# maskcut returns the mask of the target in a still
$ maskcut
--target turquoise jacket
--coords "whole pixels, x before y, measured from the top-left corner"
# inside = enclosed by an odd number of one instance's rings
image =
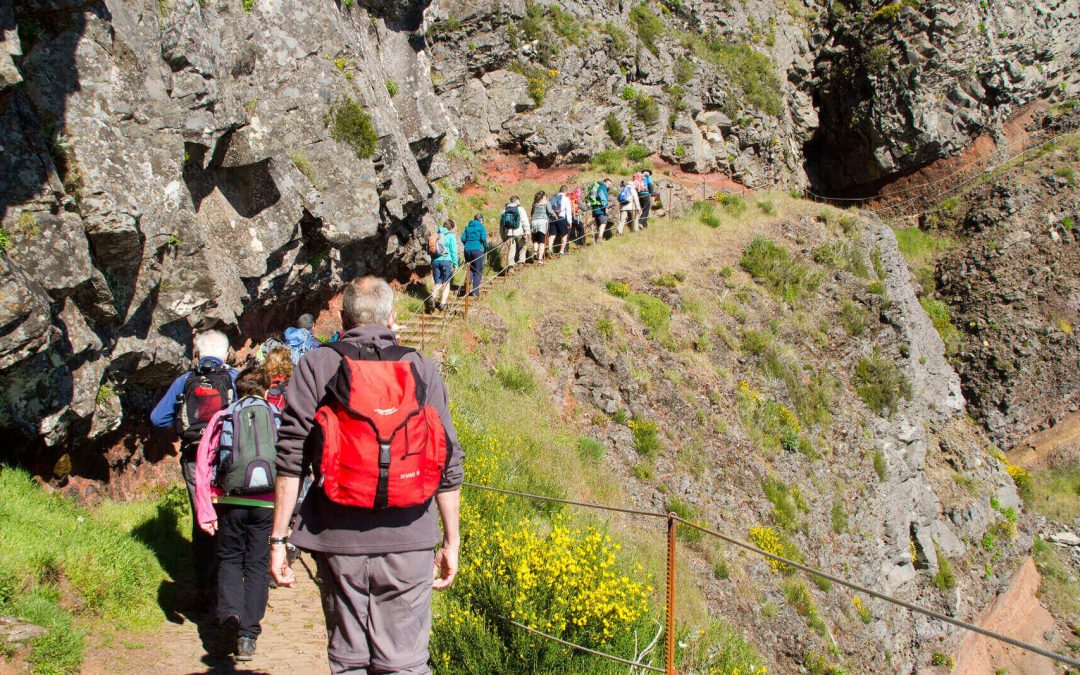
[[[458,258],[457,244],[456,237],[445,227],[438,228],[438,234],[442,237],[448,252],[442,256],[435,257],[432,262],[443,261],[449,261],[452,267],[457,267],[459,263]]]
[[[465,252],[474,251],[485,251],[488,247],[486,230],[481,222],[474,219],[469,222],[463,232],[461,237]]]

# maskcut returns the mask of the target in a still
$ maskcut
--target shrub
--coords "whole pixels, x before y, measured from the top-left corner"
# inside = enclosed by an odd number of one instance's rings
[[[820,284],[821,276],[800,262],[790,258],[787,250],[766,237],[758,237],[754,238],[744,250],[740,260],[740,266],[754,277],[759,278],[768,289],[791,305],[801,298],[815,292]]]
[[[707,627],[681,641],[686,646],[682,653],[681,671],[688,673],[713,673],[759,675],[766,673],[766,662],[751,643],[735,629],[719,619],[711,619]]]
[[[1075,168],[1069,166],[1061,166],[1054,169],[1054,174],[1059,177],[1066,179],[1066,180],[1070,186],[1074,186],[1077,184]]]
[[[766,200],[761,200],[756,203],[764,215],[775,215],[777,211],[775,205],[772,201]]]
[[[681,85],[690,82],[693,78],[696,71],[696,67],[692,60],[685,56],[681,56],[676,59],[674,67],[674,76],[677,83]]]
[[[931,661],[931,665],[936,666],[943,666],[951,671],[956,665],[955,659],[950,655],[944,654],[943,652],[935,651],[932,656]]]
[[[579,453],[583,458],[596,463],[602,459],[606,449],[602,443],[594,439],[586,437],[581,437],[578,441],[578,449]]]
[[[0,229],[0,254],[5,254],[12,243],[12,240],[8,232],[4,229]]]
[[[750,45],[744,43],[734,44],[715,42],[709,45],[710,59],[721,67],[730,81],[741,91],[747,103],[771,116],[779,115],[783,106],[783,98],[781,92],[781,82],[776,72],[776,65],[771,58],[754,50]]]
[[[719,228],[722,223],[715,211],[713,202],[706,200],[695,202],[692,211],[703,224],[712,228]]]
[[[721,560],[713,564],[713,569],[714,577],[720,580],[727,580],[730,576],[730,570],[726,560]]]
[[[531,371],[524,367],[513,363],[501,363],[496,367],[495,374],[500,383],[509,390],[524,394],[531,393],[536,387],[536,381]]]
[[[630,287],[627,283],[613,280],[609,280],[605,286],[607,291],[613,296],[623,298],[627,297],[631,291]]]
[[[741,196],[730,194],[722,194],[717,200],[723,210],[731,216],[736,218],[743,214],[747,207],[746,201]]]
[[[661,342],[668,342],[671,338],[669,330],[670,316],[670,307],[661,300],[645,294],[629,294],[625,299],[638,307],[641,320],[649,331],[648,336]]]
[[[352,146],[357,156],[362,159],[370,158],[375,154],[377,135],[370,115],[366,109],[353,99],[347,98],[332,106],[326,117],[325,121],[331,132],[331,137],[340,142],[345,142]]]
[[[645,481],[654,479],[654,469],[650,462],[643,461],[634,465],[631,470],[633,476],[639,480]]]
[[[651,126],[658,122],[660,115],[659,103],[650,95],[641,93],[632,101],[631,105],[636,116],[644,123]]]
[[[255,5],[256,0],[242,0],[242,7],[244,11],[250,13],[253,9]]]
[[[932,579],[933,584],[940,590],[944,591],[955,588],[957,583],[955,576],[952,570],[950,562],[941,549],[935,541],[934,546],[937,559],[938,569]]]
[[[678,496],[670,496],[665,503],[665,510],[669,513],[673,513],[684,520],[691,522],[697,522],[698,516],[696,509],[691,505],[683,501]],[[677,526],[677,536],[690,543],[699,542],[702,538],[703,532],[695,528],[690,527],[683,525]]]
[[[798,511],[809,511],[797,488],[792,489],[782,481],[773,477],[767,477],[761,485],[766,498],[773,505],[772,517],[776,525],[785,530],[792,531],[797,528]]]
[[[625,130],[622,124],[618,118],[614,113],[609,113],[605,119],[605,128],[610,138],[617,144],[622,144],[626,138]]]
[[[852,602],[861,621],[865,624],[870,624],[872,621],[872,615],[869,607],[865,604],[863,602],[859,596],[853,596]]]
[[[1019,466],[1013,465],[1006,465],[1006,472],[1012,477],[1018,493],[1024,502],[1028,502],[1034,497],[1034,484],[1030,473],[1025,469]]]
[[[941,301],[929,296],[923,296],[920,300],[921,305],[931,320],[945,346],[946,355],[952,355],[959,351],[962,341],[962,335],[952,322],[949,307]]]
[[[611,22],[606,22],[601,30],[610,38],[609,54],[613,58],[617,59],[628,52],[630,47],[630,42],[629,37],[626,31]]]
[[[919,4],[917,0],[901,0],[883,6],[874,12],[870,17],[871,21],[887,22],[896,20],[899,14],[904,7],[918,8]]]
[[[872,461],[874,470],[880,481],[884,481],[887,476],[887,465],[883,454],[880,450],[873,452]]]
[[[1073,216],[1066,216],[1062,219],[1061,223],[1064,229],[1070,232],[1073,230],[1075,222]]]
[[[886,45],[877,45],[866,51],[866,62],[869,71],[873,73],[881,73],[886,69],[892,56],[892,50]]]
[[[864,334],[869,320],[869,314],[853,302],[845,299],[842,303],[840,318],[841,323],[847,333],[853,337],[857,337]]]
[[[891,416],[897,409],[901,398],[910,400],[913,394],[910,382],[906,376],[902,374],[893,362],[875,350],[870,357],[862,357],[856,365],[852,381],[857,394],[872,411],[879,415],[887,414]]]
[[[767,452],[775,452],[783,447],[783,439],[791,434],[797,436],[802,430],[795,415],[789,408],[770,398],[764,396],[749,386],[746,381],[740,381],[736,393],[743,425],[751,441],[758,447]],[[798,448],[801,450],[801,440]]]
[[[838,534],[846,532],[848,528],[848,515],[843,503],[841,500],[838,499],[833,502],[830,513],[831,523],[833,531]]]
[[[880,281],[875,280],[870,282],[867,286],[867,290],[872,294],[877,295],[883,298],[887,298],[887,290],[884,284]]]
[[[659,436],[658,426],[654,421],[634,418],[629,424],[632,434],[635,450],[643,456],[651,460],[658,456],[662,447],[662,442]]]
[[[732,277],[735,273],[734,268],[728,266],[724,266],[720,268],[719,273],[722,278],[728,279]]]
[[[623,149],[623,153],[627,160],[631,162],[641,162],[649,157],[651,153],[647,147],[638,143],[633,143],[628,145]]]
[[[803,562],[803,557],[801,553],[789,539],[781,532],[772,527],[752,527],[749,531],[749,536],[752,542],[763,551],[796,562]],[[769,564],[773,572],[782,574],[786,576],[795,570],[788,565],[780,561],[768,559]]]
[[[786,600],[796,611],[799,615],[804,617],[808,626],[821,635],[826,634],[826,627],[809,589],[802,580],[791,580],[783,583],[783,590]]]
[[[606,339],[610,339],[614,337],[615,333],[615,325],[611,319],[604,317],[596,321],[596,328],[599,334]]]
[[[388,79],[386,82],[387,91],[390,97],[395,97],[399,91],[399,87],[397,83],[392,79]]]
[[[642,44],[654,55],[658,55],[657,39],[664,33],[664,23],[650,10],[646,1],[632,7],[630,14],[630,20]]]

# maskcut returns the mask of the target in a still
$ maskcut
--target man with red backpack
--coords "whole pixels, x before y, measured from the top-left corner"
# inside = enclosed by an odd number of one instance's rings
[[[202,604],[209,606],[215,601],[214,570],[215,556],[213,539],[197,525],[195,497],[196,451],[204,431],[213,417],[235,400],[234,382],[237,372],[224,364],[230,348],[228,337],[220,331],[208,330],[196,335],[193,340],[196,365],[189,371],[177,377],[152,411],[150,417],[152,425],[158,429],[173,429],[180,439],[180,464],[189,495],[192,518],[192,557],[196,586]]]
[[[458,527],[463,456],[449,411],[447,391],[435,364],[417,352],[398,345],[390,328],[394,323],[393,294],[387,282],[369,276],[347,285],[340,316],[345,330],[339,342],[319,348],[305,356],[293,374],[278,440],[274,522],[271,536],[270,571],[279,585],[291,586],[295,579],[287,561],[286,546],[289,542],[311,553],[316,563],[328,636],[328,657],[331,673],[372,672],[426,673],[431,622],[431,591],[451,586],[457,571],[460,536]],[[316,481],[301,505],[292,536],[288,532],[302,472],[310,466]]]

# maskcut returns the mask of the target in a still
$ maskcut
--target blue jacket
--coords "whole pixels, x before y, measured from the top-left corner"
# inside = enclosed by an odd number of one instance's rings
[[[653,186],[654,184],[651,175],[645,174],[643,177],[644,184],[646,189],[645,193],[651,195],[653,191]]]
[[[192,371],[188,371],[176,378],[151,412],[150,419],[152,425],[157,428],[173,428],[176,405],[183,392],[184,386]],[[199,366],[208,365],[217,366],[224,365],[222,360],[212,357],[206,357],[200,360]],[[234,382],[238,373],[236,369],[229,368],[229,372]]]
[[[448,251],[446,255],[436,257],[432,262],[443,261],[449,261],[452,267],[457,267],[459,263],[458,258],[457,243],[456,238],[446,227],[440,227],[437,232],[443,239],[445,245]]]
[[[319,347],[320,343],[314,336],[310,330],[294,327],[290,327],[284,331],[284,339],[291,352],[293,364],[298,364],[301,357],[307,352]]]
[[[486,230],[482,223],[476,220],[470,220],[462,234],[462,241],[465,251],[485,251],[488,247]]]

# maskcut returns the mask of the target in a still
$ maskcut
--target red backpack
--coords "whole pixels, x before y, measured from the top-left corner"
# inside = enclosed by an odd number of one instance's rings
[[[320,466],[322,487],[328,498],[339,504],[364,508],[409,507],[425,503],[434,495],[440,483],[447,453],[447,435],[437,410],[427,404],[427,389],[418,378],[414,364],[400,360],[415,350],[397,346],[383,348],[339,342],[328,345],[342,356],[337,375],[329,384],[325,403],[317,410],[315,419],[324,436]]]

